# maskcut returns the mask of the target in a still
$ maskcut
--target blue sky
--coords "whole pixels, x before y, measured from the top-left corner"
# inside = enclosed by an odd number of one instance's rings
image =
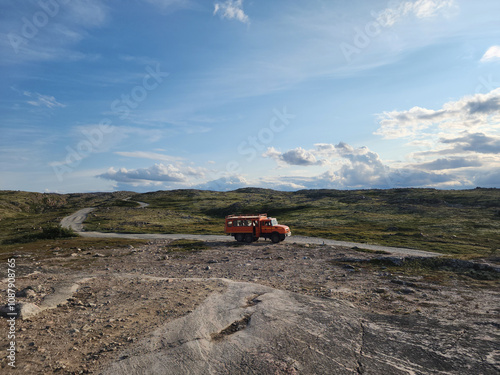
[[[77,192],[123,190],[144,191],[184,188],[223,190],[252,186],[289,190],[313,188],[355,189],[360,188],[424,187],[451,189],[500,186],[500,2],[494,0],[299,1],[295,0],[138,0],[126,1],[69,0],[0,1],[0,185],[0,189],[57,192]]]

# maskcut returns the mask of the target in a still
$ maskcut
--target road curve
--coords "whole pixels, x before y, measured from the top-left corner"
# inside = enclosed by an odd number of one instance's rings
[[[118,233],[109,233],[90,231],[84,231],[83,223],[89,213],[96,208],[84,208],[66,217],[61,220],[61,227],[70,228],[79,233],[82,237],[105,238],[151,239],[184,239],[210,241],[222,242],[235,241],[232,237],[225,235],[178,234],[140,234]],[[341,241],[305,236],[292,236],[285,241],[298,244],[312,244],[341,246],[351,248],[356,247],[376,251],[382,251],[398,256],[434,257],[443,255],[438,253],[413,249],[367,244]]]
[[[96,208],[84,208],[66,217],[61,220],[60,225],[64,228],[71,229],[79,233],[83,231],[83,222],[86,218],[88,214]]]

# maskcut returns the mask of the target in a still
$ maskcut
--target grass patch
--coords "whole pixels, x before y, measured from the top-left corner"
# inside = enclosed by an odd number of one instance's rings
[[[134,201],[122,199],[115,199],[117,200],[112,200],[111,202],[101,205],[101,207],[126,207],[135,208],[140,207],[140,204]]]
[[[11,238],[3,241],[3,244],[18,244],[32,242],[39,240],[49,239],[53,240],[63,238],[79,237],[79,235],[73,230],[69,228],[64,228],[59,225],[51,225],[40,228],[42,229],[34,233],[26,234],[19,237]]]
[[[359,252],[367,253],[385,255],[390,255],[391,253],[381,250],[374,250],[362,248],[356,246],[351,249]]]
[[[487,266],[483,266],[479,264],[459,259],[443,257],[433,257],[429,258],[405,259],[401,265],[397,265],[391,260],[382,258],[369,260],[368,264],[383,268],[393,273],[397,273],[409,276],[422,276],[426,281],[442,283],[454,277],[468,278],[480,281],[489,281],[497,283],[500,281],[500,273]]]

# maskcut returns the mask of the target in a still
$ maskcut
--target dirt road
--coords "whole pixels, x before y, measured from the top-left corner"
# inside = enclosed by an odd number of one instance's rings
[[[62,219],[61,226],[71,228],[84,237],[113,238],[146,239],[163,239],[167,240],[178,239],[186,239],[223,242],[230,241],[235,241],[232,237],[224,235],[207,235],[185,234],[132,234],[118,233],[88,232],[84,231],[83,223],[87,216],[95,208],[84,208]],[[297,244],[320,244],[353,248],[354,247],[376,251],[383,251],[397,256],[434,257],[442,255],[437,253],[412,249],[392,247],[377,245],[349,242],[303,236],[292,236],[285,241]],[[147,207],[147,203],[138,202],[143,207]]]

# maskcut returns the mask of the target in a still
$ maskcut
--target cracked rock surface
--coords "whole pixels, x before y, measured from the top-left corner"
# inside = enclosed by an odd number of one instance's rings
[[[40,374],[403,374],[498,374],[500,370],[499,282],[480,282],[452,272],[424,275],[403,273],[399,267],[370,265],[364,261],[379,255],[333,246],[256,243],[239,245],[215,242],[207,243],[204,250],[173,250],[167,241],[153,241],[138,247],[91,249],[59,249],[47,257],[35,259],[37,254],[18,258],[17,289],[33,291],[19,294],[18,302],[38,306],[41,312],[16,322],[17,362],[19,373]],[[5,332],[9,329],[5,319],[0,319],[0,331]],[[0,373],[8,368],[3,357],[0,362]],[[0,291],[5,296],[4,279]],[[7,347],[2,340],[2,351]]]
[[[359,315],[353,308],[340,301],[325,301],[256,284],[227,281],[227,289],[221,294],[212,294],[193,312],[162,327],[154,332],[151,337],[141,342],[132,350],[126,353],[127,358],[111,365],[104,374],[142,374],[146,373],[195,374],[273,373],[277,372],[290,373],[355,374],[360,332]],[[258,293],[259,303],[248,304],[248,299],[253,297]]]

